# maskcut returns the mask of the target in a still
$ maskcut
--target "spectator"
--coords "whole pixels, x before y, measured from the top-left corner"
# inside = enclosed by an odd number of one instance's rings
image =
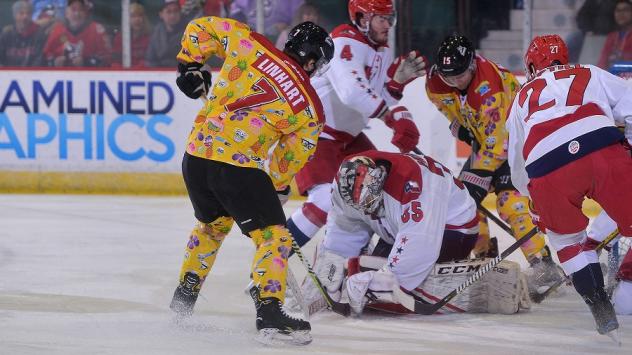
[[[148,19],[146,15],[144,6],[138,3],[131,3],[130,8],[131,46],[131,67],[145,67],[145,55],[149,46],[149,44],[151,33],[151,27]],[[114,67],[118,67],[122,66],[122,34],[120,31],[114,36],[112,62]]]
[[[42,48],[46,39],[44,34],[40,27],[31,20],[33,9],[32,5],[26,0],[20,0],[13,3],[12,10],[14,21],[14,25],[10,25],[5,27],[0,35],[0,65],[5,66],[37,66],[42,65]]]
[[[279,35],[276,41],[276,47],[283,51],[283,49],[289,33],[290,27],[294,27],[300,23],[309,21],[314,23],[320,25],[320,16],[319,11],[317,7],[311,4],[302,4],[298,9],[295,15],[295,19],[293,25],[283,30]]]
[[[111,55],[111,44],[104,27],[100,24],[93,21],[89,18],[89,9],[87,0],[68,0],[68,4],[65,10],[65,20],[54,25],[49,36],[44,48],[44,55],[50,66],[72,66],[76,67],[85,66],[95,67],[96,66],[109,66]]]
[[[576,16],[576,21],[578,30],[570,33],[566,38],[569,55],[569,62],[574,63],[578,62],[579,58],[584,42],[585,35],[588,33],[596,35],[604,35],[616,29],[612,19],[612,12],[614,8],[614,4],[616,0],[586,0],[579,10]]]
[[[182,18],[180,5],[178,0],[164,0],[159,16],[162,21],[154,27],[145,59],[146,61],[146,66],[153,67],[172,67],[177,65],[176,56],[180,49],[180,41],[187,23],[187,21]]]
[[[272,40],[276,40],[280,33],[292,23],[293,17],[299,7],[303,4],[304,0],[263,0],[264,14],[264,29],[263,34]],[[257,0],[233,0],[231,4],[230,12],[229,16],[239,21],[246,23],[254,29],[256,29],[256,6]]]
[[[228,13],[228,6],[230,6],[230,0],[179,0],[183,16],[190,19],[206,16],[213,16],[226,17]]]
[[[52,23],[56,20],[60,20],[60,21],[64,19],[64,12],[66,5],[67,0],[31,0],[34,10],[32,16],[33,21],[39,25],[45,27]]]
[[[606,70],[616,61],[628,61],[632,60],[632,0],[618,0],[614,10],[614,20],[619,30],[608,33],[598,64],[599,67]]]

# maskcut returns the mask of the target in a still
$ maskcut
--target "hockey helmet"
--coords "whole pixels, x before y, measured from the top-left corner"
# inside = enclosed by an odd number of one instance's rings
[[[450,35],[445,38],[439,47],[436,56],[435,64],[437,70],[441,75],[446,77],[459,75],[463,73],[472,66],[475,54],[474,48],[472,44],[465,36],[457,35]]]
[[[311,22],[303,22],[294,27],[288,34],[288,38],[285,43],[284,52],[297,60],[300,65],[304,65],[312,58],[315,62],[315,70],[307,73],[311,76],[314,71],[318,72],[322,72],[326,69],[327,65],[332,58],[334,53],[334,45],[333,41],[326,30]]]
[[[532,80],[536,73],[540,70],[553,65],[563,65],[568,64],[568,50],[566,45],[562,38],[558,35],[550,35],[536,36],[530,44],[524,57],[525,72],[528,81]]]
[[[381,165],[377,165],[371,158],[364,156],[355,156],[342,163],[337,174],[338,191],[346,204],[366,214],[373,214],[377,212],[383,204],[382,191],[387,175],[387,171],[385,167]]]
[[[391,26],[395,25],[396,16],[392,0],[349,0],[348,7],[349,16],[352,23],[365,34],[370,30],[368,25],[363,28],[359,22],[359,15],[369,20],[376,15],[389,17]]]

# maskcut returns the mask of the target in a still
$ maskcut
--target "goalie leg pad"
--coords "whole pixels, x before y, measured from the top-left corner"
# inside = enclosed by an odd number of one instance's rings
[[[487,289],[488,304],[487,313],[508,314],[512,314],[516,313],[521,309],[526,309],[531,308],[526,286],[526,280],[520,271],[520,265],[512,261],[504,260],[495,267],[483,278],[483,282],[486,283]]]

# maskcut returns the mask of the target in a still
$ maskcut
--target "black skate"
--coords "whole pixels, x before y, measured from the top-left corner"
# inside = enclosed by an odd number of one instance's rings
[[[553,260],[548,247],[546,247],[547,255],[540,258],[535,258],[530,261],[530,268],[531,273],[527,273],[527,281],[530,299],[537,304],[542,301],[542,295],[546,293],[549,288],[557,283],[565,282],[566,278],[561,269]]]
[[[254,339],[266,345],[282,345],[286,344],[301,345],[308,345],[312,340],[310,333],[311,327],[309,322],[291,317],[286,314],[282,307],[283,305],[279,299],[273,297],[259,298],[259,288],[255,287],[249,291],[257,309],[256,325],[259,335]]]
[[[606,335],[610,335],[617,342],[616,336],[614,331],[619,327],[618,321],[613,307],[606,292],[603,288],[595,289],[593,296],[583,296],[584,300],[589,307],[592,313],[596,323],[596,328],[599,334]]]
[[[186,272],[182,283],[176,288],[170,305],[170,309],[175,312],[177,317],[181,319],[189,317],[193,314],[193,309],[197,299],[200,288],[200,280],[199,276],[190,272]]]

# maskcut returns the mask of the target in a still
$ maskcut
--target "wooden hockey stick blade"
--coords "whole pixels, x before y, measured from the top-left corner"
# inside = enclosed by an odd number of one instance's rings
[[[415,299],[414,308],[415,313],[426,315],[430,315],[435,313],[448,303],[448,302],[461,293],[468,287],[480,279],[483,275],[491,270],[499,263],[530,239],[538,232],[538,228],[533,228],[531,231],[515,242],[498,256],[482,267],[464,282],[439,301],[433,304],[423,302],[419,300]]]
[[[532,295],[530,297],[533,302],[538,304],[542,302],[545,298],[560,287],[561,285],[569,280],[569,278],[566,278],[559,280],[546,290],[545,292]],[[595,247],[595,251],[598,251],[602,249],[615,238],[619,233],[618,229],[613,230],[606,238]]]

